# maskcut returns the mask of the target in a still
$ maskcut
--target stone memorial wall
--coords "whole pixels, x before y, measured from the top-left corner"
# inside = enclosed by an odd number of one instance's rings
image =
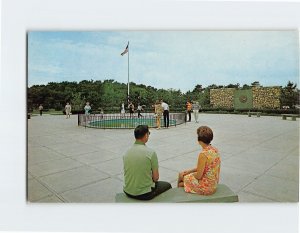
[[[216,107],[233,108],[234,106],[234,94],[235,88],[223,88],[221,89],[211,89],[210,92],[210,102],[213,107],[218,108]]]
[[[252,90],[252,105],[254,109],[265,109],[263,108],[272,109],[276,109],[280,108],[280,103],[281,87],[253,87]],[[235,88],[223,88],[221,89],[211,89],[210,92],[210,102],[212,107],[217,108],[219,107],[224,108],[235,108],[234,103],[234,98],[236,90]]]
[[[254,87],[253,89],[252,87],[253,99],[253,108],[260,109],[265,109],[263,108],[272,109],[279,109],[280,107],[280,102],[281,88],[279,87]]]

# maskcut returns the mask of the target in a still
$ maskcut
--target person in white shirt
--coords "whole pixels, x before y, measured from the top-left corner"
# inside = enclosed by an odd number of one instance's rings
[[[194,115],[195,123],[198,123],[199,109],[200,111],[201,106],[200,106],[198,101],[193,101],[192,103],[192,107]]]
[[[66,118],[70,118],[71,110],[71,106],[68,102],[65,107]]]
[[[141,112],[143,110],[141,105],[139,103],[137,109],[138,114],[138,118],[142,117]]]
[[[125,107],[124,103],[122,103],[121,108],[121,117],[125,117]]]
[[[86,102],[86,106],[84,107],[85,113],[85,115],[89,115],[91,110],[91,107],[89,102]]]
[[[86,124],[89,120],[89,117],[91,109],[90,103],[88,102],[86,102],[86,104],[84,108],[85,114],[85,122]]]
[[[40,116],[42,116],[43,108],[42,104],[40,104],[39,107]]]
[[[164,126],[166,128],[170,127],[169,126],[169,105],[162,100],[161,101],[161,105],[163,109]]]

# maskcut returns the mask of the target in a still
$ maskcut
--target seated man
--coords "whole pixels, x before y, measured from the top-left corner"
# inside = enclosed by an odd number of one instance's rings
[[[158,160],[156,152],[145,145],[149,138],[150,133],[147,125],[140,125],[135,128],[134,133],[136,140],[134,144],[126,153],[123,157],[124,171],[124,180],[125,184],[124,189],[124,193],[129,197],[141,200],[149,200],[171,188],[172,188],[170,183],[162,181],[159,181]]]

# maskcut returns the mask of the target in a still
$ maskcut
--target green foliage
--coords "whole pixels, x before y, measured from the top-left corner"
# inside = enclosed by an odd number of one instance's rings
[[[115,113],[120,112],[120,107],[123,102],[127,108],[127,84],[117,82],[111,79],[102,81],[96,80],[85,80],[78,82],[69,82],[65,81],[59,83],[51,82],[46,85],[34,85],[27,89],[27,106],[29,113],[37,109],[40,104],[43,104],[44,109],[54,109],[57,111],[63,111],[67,101],[72,105],[72,112],[82,112],[86,102],[89,101],[91,105],[93,114],[103,109],[105,113]],[[201,84],[197,84],[192,91],[188,91],[184,94],[180,90],[172,89],[160,89],[142,84],[138,84],[130,82],[130,99],[134,104],[136,108],[139,103],[144,106],[144,110],[148,112],[154,112],[154,102],[162,99],[169,104],[171,112],[181,112],[185,110],[185,104],[187,100],[198,101],[203,109],[212,110],[210,104],[210,89],[222,88],[226,87],[239,88],[239,84],[230,84],[226,86],[212,84],[205,88]],[[292,109],[295,105],[299,105],[299,92],[296,87],[296,85],[290,82],[282,90],[281,102],[283,106],[288,104]],[[251,86],[244,84],[241,89],[249,89]],[[217,109],[218,112],[228,111],[228,109]]]
[[[297,84],[291,83],[293,82],[288,81],[287,85],[283,88],[282,88],[281,92],[281,96],[280,100],[281,102],[281,106],[289,106],[289,108],[295,108],[295,105],[299,105],[299,90],[297,90]]]

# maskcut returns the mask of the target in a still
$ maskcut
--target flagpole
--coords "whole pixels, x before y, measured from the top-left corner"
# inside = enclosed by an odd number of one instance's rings
[[[129,40],[128,43],[128,95],[127,99],[129,100]]]

